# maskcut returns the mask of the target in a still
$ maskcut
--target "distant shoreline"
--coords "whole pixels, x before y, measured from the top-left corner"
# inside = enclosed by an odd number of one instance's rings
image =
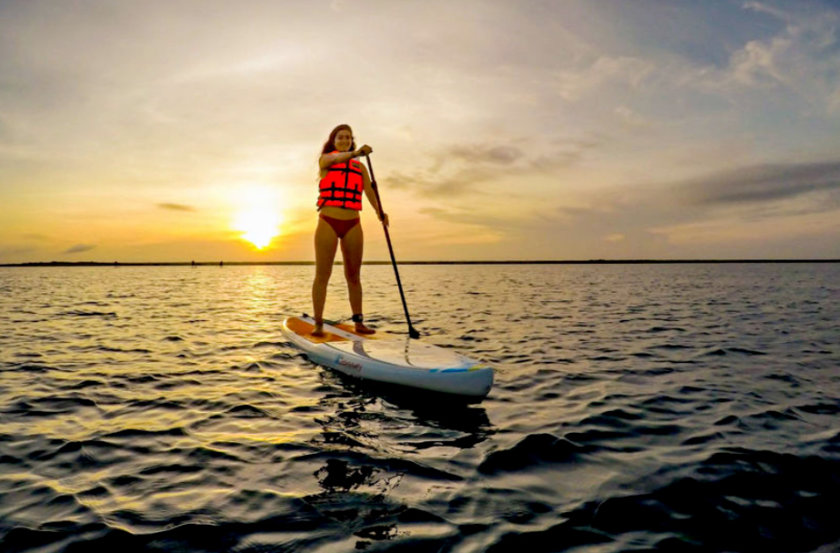
[[[722,264],[745,263],[840,263],[840,259],[666,259],[631,259],[623,260],[596,259],[592,260],[501,260],[457,261],[400,261],[399,265],[584,265],[639,264]],[[71,262],[53,261],[51,262],[37,262],[6,264],[0,264],[0,267],[125,267],[148,266],[302,266],[314,266],[314,261],[288,261],[266,262],[228,261],[176,262]],[[364,265],[390,265],[391,261],[365,261]]]

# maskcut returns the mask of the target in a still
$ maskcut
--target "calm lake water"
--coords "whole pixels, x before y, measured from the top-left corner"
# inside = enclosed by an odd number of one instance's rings
[[[414,324],[428,342],[452,347],[497,367],[495,387],[483,402],[470,405],[373,388],[344,379],[303,359],[278,332],[283,316],[308,311],[312,267],[224,267],[0,268],[0,549],[4,552],[306,552],[401,551],[442,552],[807,551],[840,552],[840,331],[840,264],[690,264],[686,265],[406,266],[401,269]],[[381,329],[405,334],[401,304],[389,265],[363,268],[368,319]],[[328,299],[328,319],[350,317],[339,266]]]

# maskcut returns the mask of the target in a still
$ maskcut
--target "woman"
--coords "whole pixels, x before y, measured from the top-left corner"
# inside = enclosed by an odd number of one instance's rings
[[[376,332],[364,324],[360,275],[364,241],[360,218],[363,191],[384,225],[388,226],[388,216],[381,212],[366,168],[354,158],[371,153],[373,149],[366,144],[357,150],[350,125],[342,124],[333,129],[323,147],[319,161],[320,173],[319,195],[317,205],[320,213],[315,236],[316,271],[312,292],[315,326],[312,335],[323,336],[323,314],[328,284],[337,247],[340,241],[344,263],[344,270],[356,332],[362,334],[372,334]]]

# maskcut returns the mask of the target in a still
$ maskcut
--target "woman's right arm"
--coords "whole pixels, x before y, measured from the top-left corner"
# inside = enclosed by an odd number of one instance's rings
[[[337,152],[326,154],[322,154],[319,160],[319,167],[323,170],[337,163],[342,163],[359,156],[371,153],[373,149],[367,145],[363,145],[362,147],[354,151],[348,152]]]

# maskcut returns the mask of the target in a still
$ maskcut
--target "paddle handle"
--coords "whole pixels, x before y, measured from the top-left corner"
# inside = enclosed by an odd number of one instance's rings
[[[404,310],[405,315],[409,330],[409,336],[415,339],[420,337],[420,334],[412,325],[396,261],[387,225],[384,220],[384,212],[381,200],[369,155],[365,154],[366,160],[370,174],[371,186],[377,199],[378,215],[383,227],[389,252]]]

